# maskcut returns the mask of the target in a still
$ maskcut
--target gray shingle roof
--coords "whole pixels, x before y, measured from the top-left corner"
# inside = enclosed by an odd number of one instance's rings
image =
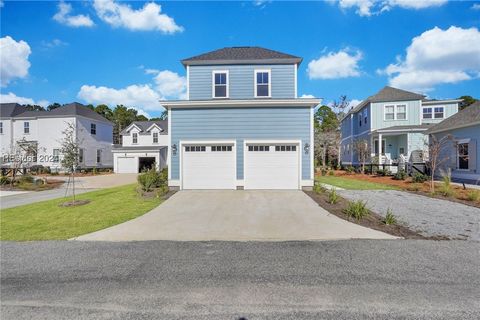
[[[380,90],[380,91],[364,100],[358,105],[348,113],[355,113],[369,103],[377,102],[404,101],[417,100],[421,100],[426,97],[423,95],[396,88],[388,86],[386,86]]]
[[[111,122],[99,114],[83,105],[79,103],[74,102],[52,110],[48,111],[29,111],[24,107],[17,104],[1,104],[0,111],[1,109],[1,117],[6,117],[28,118],[32,117],[41,118],[71,116],[79,115],[90,119],[97,120],[102,122],[111,123]],[[12,107],[11,105],[16,105],[16,107]]]
[[[425,130],[433,126],[431,125],[433,124],[426,123],[425,124],[415,125],[411,125],[395,126],[383,128],[376,130],[377,132],[390,131],[397,131],[404,130],[408,131],[415,130]]]
[[[270,63],[274,64],[289,63],[296,63],[300,64],[303,58],[260,47],[227,47],[202,54],[185,59],[181,61],[183,65],[194,65],[227,64],[233,63],[237,64],[256,63]]]
[[[133,122],[119,133],[123,135],[127,134],[127,129],[133,124],[135,124],[141,130],[140,134],[145,133],[148,128],[154,124],[158,125],[163,131],[159,134],[164,135],[168,134],[168,120],[160,120],[156,121],[135,121]]]
[[[440,132],[462,126],[467,126],[471,125],[480,124],[480,101],[478,101],[473,104],[469,106],[432,127],[428,131],[428,133]]]
[[[9,118],[14,117],[19,114],[25,112],[27,109],[23,106],[17,103],[1,103],[0,106],[0,117],[3,118]]]

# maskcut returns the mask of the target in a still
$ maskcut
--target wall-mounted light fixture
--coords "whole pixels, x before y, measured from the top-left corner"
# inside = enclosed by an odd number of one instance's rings
[[[172,147],[172,154],[175,156],[177,152],[177,148],[176,144],[173,144]]]
[[[309,152],[310,146],[307,142],[306,144],[305,142],[304,149],[305,154],[308,154]]]

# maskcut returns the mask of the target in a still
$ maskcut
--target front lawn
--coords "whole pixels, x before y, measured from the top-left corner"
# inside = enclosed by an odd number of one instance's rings
[[[372,182],[363,181],[357,180],[336,176],[317,176],[316,181],[327,184],[337,187],[349,190],[398,190],[399,188],[390,185]]]
[[[2,210],[0,214],[0,240],[26,241],[33,240],[54,240],[67,239],[106,228],[132,219],[144,214],[162,203],[162,198],[152,198],[146,199],[137,195],[135,184],[79,194],[75,199],[92,201],[85,205],[74,207],[60,207],[59,205],[70,199],[61,198]]]

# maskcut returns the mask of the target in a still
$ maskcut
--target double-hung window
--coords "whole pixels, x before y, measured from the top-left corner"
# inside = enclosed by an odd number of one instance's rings
[[[29,134],[30,132],[29,128],[30,130],[29,122],[24,122],[24,134]]]
[[[133,134],[132,132],[132,144],[137,144],[138,142],[138,133],[134,132]]]
[[[271,74],[270,70],[255,70],[255,97],[271,97],[271,83],[270,85]]]
[[[91,123],[91,129],[90,131],[92,135],[96,135],[96,125],[95,123]]]
[[[459,143],[458,146],[458,169],[467,170],[469,169],[469,148],[468,143]]]
[[[443,119],[444,117],[444,108],[442,107],[435,107],[434,110],[434,118],[437,119]]]
[[[360,128],[362,125],[362,113],[359,113],[358,115],[359,123]]]
[[[3,122],[0,122],[0,134],[3,134]]]
[[[363,111],[364,122],[365,126],[367,124],[368,116],[368,111],[366,107]]]
[[[213,98],[228,98],[228,85],[229,87],[228,80],[229,82],[228,75],[228,71],[213,71]]]
[[[406,114],[406,105],[397,105],[396,108],[396,120],[405,120],[407,119]]]
[[[153,132],[153,143],[158,143],[158,132]]]
[[[432,108],[423,108],[423,119],[432,119],[433,115],[432,112]]]
[[[395,118],[395,106],[393,105],[386,105],[385,108],[385,120],[394,120]]]

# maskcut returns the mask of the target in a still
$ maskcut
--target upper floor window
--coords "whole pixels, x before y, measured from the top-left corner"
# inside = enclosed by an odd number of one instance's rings
[[[3,122],[0,122],[0,134],[3,134]]]
[[[158,143],[158,132],[153,132],[153,143]]]
[[[395,115],[394,110],[395,112],[395,106],[393,105],[386,105],[385,108],[385,120],[393,120],[395,119]]]
[[[437,119],[443,119],[444,117],[444,108],[442,107],[435,107],[434,110],[434,118]]]
[[[270,72],[270,70],[255,70],[255,97],[271,97]]]
[[[362,125],[362,115],[360,112],[358,115],[359,123],[360,128]]]
[[[91,122],[91,127],[90,131],[92,135],[96,135],[96,124],[92,123]]]
[[[396,119],[399,120],[406,120],[406,105],[397,105],[396,108]]]
[[[228,98],[228,71],[213,71],[213,98]]]
[[[30,130],[29,132],[30,127],[29,126],[29,122],[24,122],[24,134],[29,134]]]
[[[364,124],[367,124],[368,116],[368,112],[366,108],[365,108],[363,112],[364,122]]]
[[[134,132],[133,134],[132,132],[132,142],[133,144],[137,144],[138,142],[138,133]]]
[[[423,108],[423,119],[432,119],[432,108]]]

